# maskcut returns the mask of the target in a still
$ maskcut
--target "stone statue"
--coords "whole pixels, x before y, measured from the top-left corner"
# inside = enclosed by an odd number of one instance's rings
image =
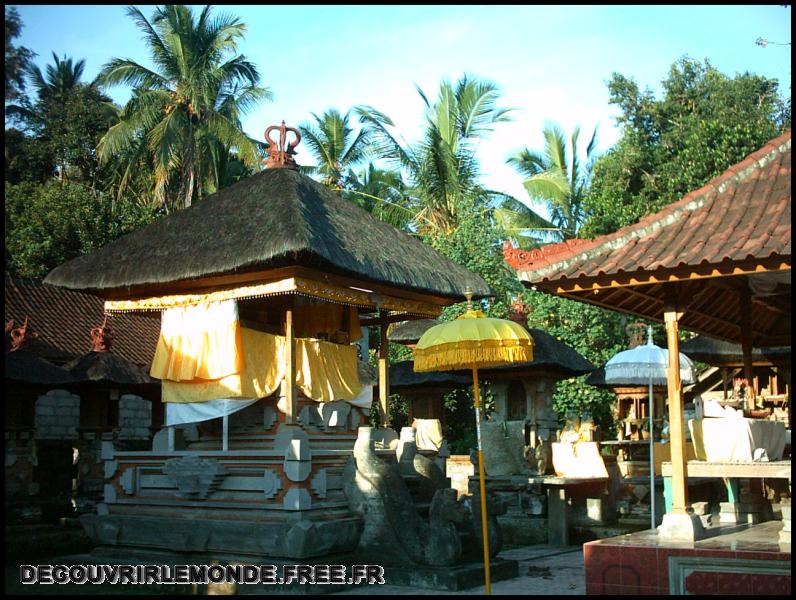
[[[456,528],[456,524],[464,523],[469,515],[463,504],[457,500],[457,491],[452,488],[444,488],[436,491],[432,500],[429,512],[430,529],[428,544],[426,548],[426,559],[428,564],[436,566],[448,566],[456,563],[462,555],[462,544]]]
[[[483,448],[485,473],[489,476],[502,476],[514,474],[521,474],[527,471],[524,458],[525,448],[524,429],[525,425],[524,421],[504,421],[497,415],[481,424],[481,429]]]
[[[560,442],[571,443],[576,443],[580,441],[579,424],[579,420],[576,414],[571,411],[567,411],[565,419],[565,424],[560,432],[559,439]]]
[[[480,491],[476,490],[472,495],[463,499],[470,513],[466,527],[477,543],[470,546],[465,550],[466,558],[478,561],[483,561],[483,538],[481,520]],[[497,517],[506,513],[506,506],[498,496],[487,494],[487,524],[489,540],[489,551],[490,557],[496,556],[502,548],[503,539],[501,529]]]
[[[419,453],[416,446],[415,429],[411,427],[403,427],[401,432],[396,455],[399,470],[402,476],[411,478],[417,482],[417,487],[423,500],[430,501],[437,490],[449,487],[449,482],[440,468],[433,460]]]
[[[456,500],[457,491],[446,486],[435,487],[446,480],[433,461],[417,453],[409,432],[402,434],[399,463],[381,459],[375,452],[372,428],[360,427],[353,455],[344,468],[343,477],[343,488],[352,511],[362,517],[364,526],[357,551],[363,556],[377,557],[382,566],[404,566],[419,565],[448,566],[461,562],[463,549],[457,525],[476,539],[481,540],[480,507],[477,500]],[[428,523],[419,515],[406,481],[424,481],[428,488],[425,493],[432,490]],[[489,497],[490,552],[495,555],[503,544],[496,518],[501,513],[502,504]],[[475,519],[473,510],[479,511]],[[470,547],[471,553],[479,549]],[[474,561],[483,557],[473,556]]]

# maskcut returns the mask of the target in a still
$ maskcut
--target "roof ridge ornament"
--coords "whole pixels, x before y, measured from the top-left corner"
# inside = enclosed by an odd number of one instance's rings
[[[102,325],[91,329],[90,332],[93,352],[106,352],[110,350],[114,338],[112,328],[107,323],[108,317],[106,314]]]
[[[11,342],[11,346],[10,351],[13,352],[21,349],[38,337],[38,334],[29,329],[29,318],[26,314],[25,321],[17,328],[13,328],[13,319],[6,323],[6,329],[10,332]]]
[[[298,129],[286,126],[283,119],[281,126],[273,125],[267,128],[264,135],[265,139],[269,146],[268,151],[268,157],[264,162],[265,168],[290,168],[296,170],[298,166],[293,157],[296,154],[295,149],[301,140],[301,135]],[[271,139],[270,132],[275,130],[279,130],[279,139],[278,143]],[[286,144],[288,131],[295,135],[295,140]]]

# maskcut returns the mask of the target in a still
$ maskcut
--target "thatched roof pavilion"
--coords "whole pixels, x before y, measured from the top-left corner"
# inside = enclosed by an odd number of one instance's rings
[[[461,300],[468,285],[479,298],[493,294],[485,281],[416,239],[388,225],[297,170],[292,154],[301,134],[283,124],[266,129],[269,152],[265,170],[51,271],[44,282],[102,296],[107,312],[164,311],[151,374],[162,379],[167,429],[149,453],[115,449],[106,459],[106,494],[103,512],[81,521],[98,544],[176,550],[173,540],[179,538],[179,552],[221,552],[229,556],[301,558],[351,553],[355,548],[362,530],[361,518],[350,508],[343,491],[343,471],[373,402],[372,390],[363,386],[354,346],[363,326],[380,325],[379,408],[382,426],[388,424],[387,326],[392,322],[438,316],[444,307]],[[117,493],[142,467],[172,484],[154,491],[138,484],[132,492]],[[197,423],[198,437],[185,443],[187,456],[173,457],[178,445],[177,426]],[[268,137],[273,128],[281,130],[278,143]],[[170,325],[171,316],[179,320],[177,333]],[[296,141],[285,144],[291,131]],[[192,484],[201,471],[200,486]]]
[[[150,377],[144,370],[128,361],[119,355],[108,352],[97,352],[91,351],[64,365],[64,369],[68,370],[74,377],[82,381],[100,382],[125,386],[130,385],[159,385],[160,382]]]
[[[323,185],[292,169],[267,169],[115,241],[95,252],[72,260],[54,269],[45,279],[45,283],[93,293],[109,299],[121,299],[231,285],[274,278],[275,270],[297,267],[355,279],[362,285],[372,283],[458,301],[465,286],[471,286],[476,297],[490,296],[492,292],[482,279],[438,253],[429,246],[379,220]]]
[[[701,535],[701,525],[692,518],[687,497],[683,397],[678,360],[680,327],[742,345],[745,378],[752,380],[752,346],[789,346],[791,335],[791,210],[792,198],[791,133],[790,129],[715,178],[665,208],[615,232],[592,240],[574,239],[525,252],[504,244],[504,256],[526,287],[665,323],[670,360],[668,390],[672,458],[673,510],[665,516],[660,535],[695,540]],[[746,408],[754,409],[753,389],[750,385]]]
[[[472,385],[472,378],[464,374],[446,371],[414,372],[414,361],[407,360],[390,364],[390,382],[392,391],[399,392],[414,389],[441,389],[448,390],[458,388],[465,388]]]
[[[740,344],[727,342],[704,335],[700,335],[682,343],[680,347],[681,351],[692,359],[714,366],[727,367],[743,367],[743,351]],[[790,365],[791,346],[775,347],[752,348],[751,357],[754,366]]]
[[[71,384],[77,383],[78,379],[63,368],[47,361],[26,350],[19,350],[12,352],[7,352],[5,356],[5,368],[4,375],[5,379],[26,384],[31,384],[39,386],[47,386]]]

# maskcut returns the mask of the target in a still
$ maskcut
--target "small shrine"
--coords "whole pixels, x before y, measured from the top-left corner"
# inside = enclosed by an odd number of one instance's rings
[[[528,329],[534,341],[533,361],[501,367],[484,367],[478,377],[489,382],[494,401],[494,412],[481,425],[484,448],[487,493],[495,498],[493,505],[504,541],[511,544],[558,543],[568,539],[571,511],[573,520],[588,521],[588,496],[600,496],[606,477],[593,484],[595,472],[588,472],[587,464],[594,466],[593,460],[571,460],[554,464],[553,445],[565,447],[568,443],[559,444],[562,428],[558,414],[552,409],[556,381],[590,373],[595,367],[577,352],[542,330],[527,327],[528,309],[518,298],[512,305],[510,318]],[[412,423],[421,415],[433,421],[439,419],[444,428],[443,394],[455,388],[466,388],[472,385],[472,378],[462,372],[413,372],[412,361],[404,361],[391,366],[391,380],[400,383],[393,389],[407,398]],[[478,481],[469,458],[454,455],[447,459],[448,474],[461,494],[477,494]],[[389,335],[390,340],[412,348],[425,331],[437,324],[436,320],[428,319],[408,322],[395,327]],[[582,468],[579,475],[587,475],[586,486],[571,482],[565,487],[546,485],[558,479],[554,474],[555,466],[571,468],[577,463]],[[582,440],[578,421],[575,442],[593,440],[594,430],[584,418]],[[548,497],[552,493],[554,507],[551,521],[548,510]],[[561,502],[574,504],[575,509],[561,509]],[[599,475],[604,473],[604,467],[597,457]],[[460,483],[463,466],[469,475]]]
[[[462,300],[462,290],[469,285],[478,299],[492,294],[483,280],[413,238],[384,223],[298,171],[293,159],[300,132],[283,124],[266,129],[269,152],[265,170],[50,272],[45,282],[99,295],[109,313],[160,312],[161,332],[149,374],[161,381],[166,423],[147,451],[124,450],[103,441],[104,494],[95,514],[80,518],[87,532],[102,546],[152,549],[194,555],[269,557],[296,561],[368,548],[372,528],[362,508],[369,501],[376,510],[409,510],[406,506],[389,508],[382,488],[367,491],[350,483],[371,467],[378,473],[395,468],[397,458],[369,467],[376,438],[385,436],[388,411],[387,326],[394,322],[439,316],[442,308]],[[356,343],[369,325],[381,330],[378,394],[362,377]],[[434,469],[405,451],[403,461],[416,469]],[[365,428],[372,407],[379,412],[379,430]],[[384,486],[400,486],[391,470]],[[458,560],[462,549],[444,556],[447,562]],[[359,434],[361,452],[358,459],[352,455]],[[395,561],[418,559],[411,553]]]

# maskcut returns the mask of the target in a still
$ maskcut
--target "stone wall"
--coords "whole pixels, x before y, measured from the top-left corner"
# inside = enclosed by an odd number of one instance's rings
[[[80,422],[80,397],[60,388],[49,391],[37,399],[35,412],[36,438],[44,440],[62,440],[77,439],[77,428]]]
[[[129,394],[121,395],[119,402],[119,430],[118,439],[123,440],[143,440],[151,437],[150,427],[152,422],[152,407],[151,402],[135,395]]]

